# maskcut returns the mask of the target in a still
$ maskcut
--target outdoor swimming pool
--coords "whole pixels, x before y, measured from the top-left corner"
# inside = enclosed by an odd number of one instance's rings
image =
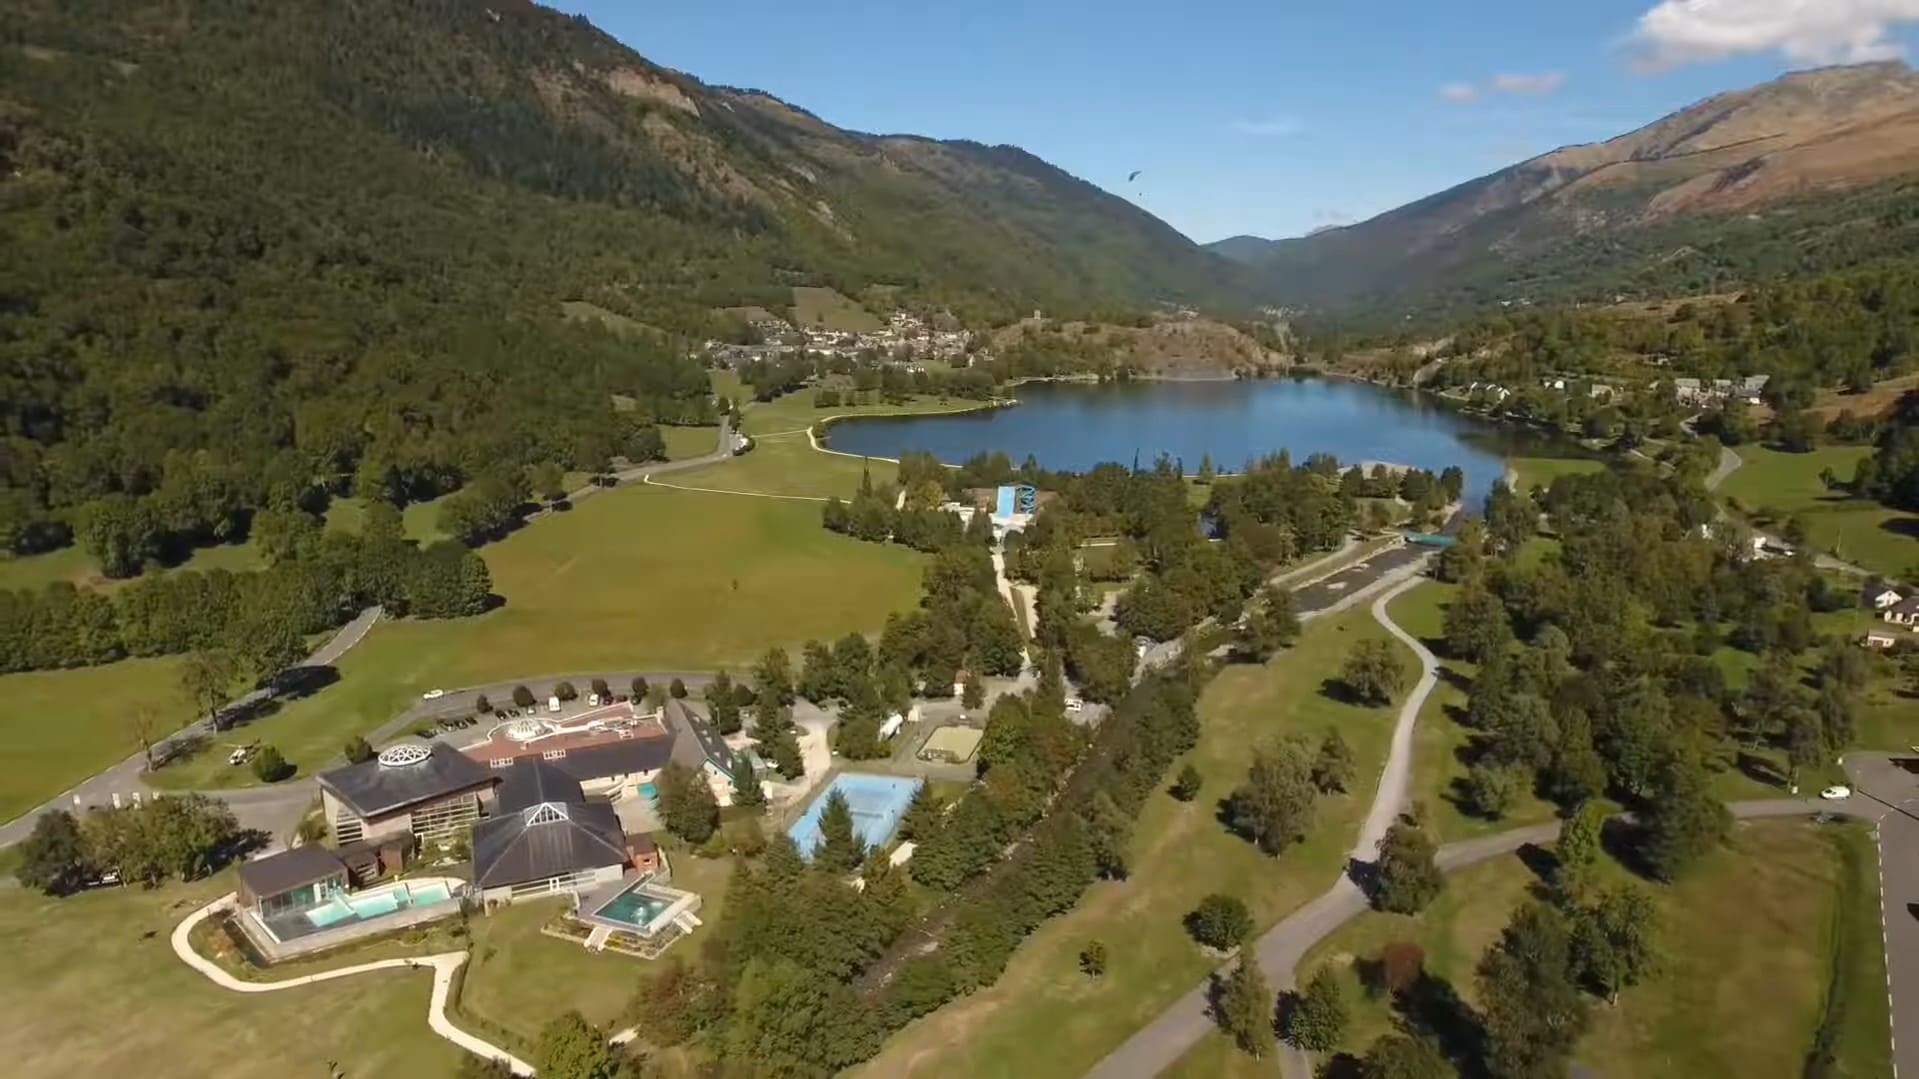
[[[881,846],[890,840],[921,782],[918,778],[910,777],[848,772],[839,774],[815,798],[798,821],[791,826],[788,832],[802,856],[810,858],[821,839],[819,821],[831,794],[837,790],[845,799],[852,814],[855,831],[869,847]]]
[[[594,913],[595,917],[623,923],[642,929],[651,924],[671,904],[664,899],[635,890],[624,891]]]
[[[445,880],[430,880],[416,883],[402,882],[361,893],[337,894],[325,903],[305,912],[304,917],[315,928],[324,929],[352,920],[368,920],[415,906],[426,906],[445,901],[452,897],[452,887]]]

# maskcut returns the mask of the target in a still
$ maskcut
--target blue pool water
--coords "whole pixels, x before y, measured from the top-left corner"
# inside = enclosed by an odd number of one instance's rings
[[[594,912],[594,916],[644,929],[670,905],[667,901],[636,889],[623,892]]]
[[[649,801],[657,800],[658,791],[656,783],[646,782],[638,785],[638,792]]]
[[[842,773],[817,795],[800,819],[791,826],[788,833],[802,856],[810,858],[820,841],[819,821],[829,796],[835,791],[841,792],[852,814],[855,830],[869,847],[881,846],[890,840],[921,782],[918,778],[860,773]]]
[[[400,883],[370,892],[335,896],[327,902],[306,912],[304,916],[315,928],[326,928],[352,919],[368,920],[413,906],[431,905],[449,899],[452,892],[447,884],[435,881],[416,885]]]

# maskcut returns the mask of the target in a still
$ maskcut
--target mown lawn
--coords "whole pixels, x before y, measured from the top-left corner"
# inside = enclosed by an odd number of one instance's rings
[[[861,543],[824,531],[816,504],[684,492],[633,484],[588,498],[569,512],[550,515],[483,549],[502,607],[480,617],[436,622],[382,622],[339,665],[340,681],[238,732],[274,745],[304,773],[331,761],[347,738],[370,731],[403,710],[423,691],[556,672],[628,667],[666,670],[744,667],[769,647],[879,629],[889,613],[914,606],[923,557],[898,546]],[[156,774],[165,785],[251,784],[251,772],[226,767],[223,753],[207,752]]]
[[[1662,970],[1646,983],[1626,991],[1614,1007],[1591,997],[1593,1021],[1576,1052],[1576,1060],[1596,1076],[1799,1076],[1833,990],[1838,1076],[1881,1079],[1890,1074],[1883,959],[1879,944],[1876,878],[1870,834],[1862,828],[1774,821],[1738,824],[1730,844],[1673,887],[1647,884],[1660,908]],[[1358,1055],[1395,1024],[1389,1002],[1365,995],[1352,965],[1396,941],[1415,941],[1425,950],[1427,969],[1473,1002],[1475,966],[1538,879],[1517,855],[1466,869],[1450,878],[1439,900],[1417,918],[1368,912],[1346,924],[1308,954],[1300,969],[1302,980],[1329,963],[1344,978],[1353,1015],[1342,1049]],[[1277,1060],[1252,1061],[1214,1033],[1165,1074],[1182,1077],[1277,1076]],[[1608,863],[1610,878],[1627,880],[1626,871]]]
[[[64,581],[80,587],[111,589],[123,586],[136,578],[113,580],[101,576],[97,564],[78,544],[42,554],[0,559],[0,590],[39,590],[52,583]],[[150,567],[148,572],[161,573],[191,570],[206,572],[218,569],[240,572],[261,569],[264,563],[257,548],[250,542],[218,545],[195,549],[188,559],[175,567]]]
[[[282,1079],[290,1075],[327,1075],[330,1061],[346,1076],[451,1075],[461,1059],[459,1050],[431,1033],[425,1020],[432,976],[426,971],[395,970],[266,994],[244,995],[217,987],[176,959],[167,942],[174,925],[190,911],[234,886],[230,871],[211,881],[155,889],[108,889],[56,901],[12,886],[0,891],[0,949],[9,957],[0,969],[0,1055],[7,1075],[23,1079],[65,1079],[72,1076],[142,1075],[159,1079]]]
[[[985,403],[957,398],[917,397],[898,403],[844,404],[822,408],[815,406],[816,393],[810,386],[767,402],[745,401],[739,427],[743,433],[754,436],[789,433],[800,435],[809,427],[834,416],[864,416],[914,415],[969,411],[979,409]]]
[[[1587,474],[1604,470],[1605,464],[1597,459],[1583,458],[1512,457],[1506,463],[1514,475],[1517,488],[1522,492],[1529,492],[1535,487],[1548,487],[1561,476]]]
[[[664,440],[668,459],[674,461],[703,456],[714,452],[718,445],[718,426],[696,426],[692,427],[662,426],[660,430]]]
[[[1264,666],[1230,666],[1212,683],[1201,702],[1202,740],[1188,758],[1204,776],[1203,792],[1190,804],[1156,793],[1142,809],[1131,847],[1127,881],[1096,883],[1073,911],[1047,923],[1023,943],[996,985],[940,1009],[903,1030],[860,1072],[866,1076],[1076,1076],[1207,975],[1214,963],[1189,938],[1181,921],[1205,894],[1221,891],[1244,898],[1264,928],[1327,888],[1338,875],[1372,796],[1390,735],[1393,709],[1367,709],[1333,700],[1320,690],[1355,641],[1386,635],[1363,608],[1310,626],[1298,645]],[[1220,800],[1245,778],[1252,747],[1295,731],[1317,737],[1336,726],[1355,750],[1357,779],[1350,793],[1322,799],[1312,836],[1275,859],[1227,832],[1215,817]],[[1092,980],[1079,972],[1076,957],[1088,941],[1105,941],[1110,962],[1106,976]]]
[[[1501,818],[1491,819],[1468,812],[1460,806],[1457,785],[1468,773],[1467,755],[1475,734],[1461,722],[1478,666],[1446,656],[1443,644],[1444,611],[1459,590],[1458,585],[1429,581],[1395,599],[1388,610],[1396,623],[1419,639],[1441,659],[1441,680],[1423,707],[1415,730],[1414,766],[1409,795],[1424,806],[1428,829],[1438,842],[1448,842],[1551,819],[1555,813],[1555,806],[1526,792]]]
[[[135,752],[140,748],[131,720],[136,708],[150,708],[157,733],[170,733],[194,719],[192,706],[179,687],[179,661],[176,657],[128,660],[93,668],[19,673],[0,677],[0,698],[5,704],[0,719],[0,820],[9,820]]]
[[[823,499],[834,495],[849,499],[860,489],[863,475],[869,472],[875,484],[894,482],[898,470],[892,462],[817,452],[811,448],[804,433],[790,433],[756,438],[751,452],[724,462],[660,476],[657,483],[740,493],[781,495]]]
[[[542,1026],[560,1011],[575,1007],[591,1022],[610,1033],[631,1023],[625,1014],[638,987],[660,969],[660,964],[609,952],[591,954],[578,943],[541,935],[541,926],[568,908],[564,899],[519,904],[472,921],[474,946],[460,1000],[460,1013],[478,1021],[475,1025],[505,1038],[522,1056],[532,1052]],[[702,895],[701,928],[675,945],[668,955],[692,963],[720,917],[733,862],[701,859],[679,850],[669,853],[673,866],[673,886]]]
[[[1769,528],[1782,528],[1787,517],[1800,517],[1815,547],[1874,571],[1896,577],[1906,576],[1919,564],[1919,516],[1894,511],[1872,501],[1847,497],[1843,491],[1827,491],[1818,476],[1828,468],[1843,482],[1850,482],[1858,461],[1872,453],[1871,447],[1847,446],[1823,447],[1804,454],[1785,453],[1758,446],[1742,446],[1737,450],[1744,463],[1722,484],[1721,492],[1733,498]]]

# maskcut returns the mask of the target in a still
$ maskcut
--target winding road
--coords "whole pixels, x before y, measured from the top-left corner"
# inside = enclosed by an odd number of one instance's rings
[[[1919,1030],[1919,918],[1907,912],[1919,910],[1919,777],[1885,754],[1860,753],[1844,759],[1856,793],[1844,800],[1779,799],[1738,802],[1727,807],[1736,819],[1829,815],[1844,816],[1874,823],[1881,870],[1881,916],[1886,948],[1893,1029]],[[1371,609],[1375,619],[1419,657],[1423,675],[1398,713],[1388,757],[1373,802],[1352,852],[1354,864],[1375,861],[1380,840],[1405,801],[1412,763],[1412,738],[1418,714],[1437,682],[1438,660],[1419,640],[1392,621],[1387,609],[1392,599],[1421,583],[1413,578],[1378,596]],[[1196,986],[1107,1055],[1087,1073],[1088,1079],[1140,1079],[1166,1071],[1214,1028],[1208,982]],[[1298,909],[1260,937],[1252,947],[1260,965],[1281,992],[1294,987],[1297,967],[1307,952],[1348,921],[1369,908],[1369,901],[1350,871],[1339,876],[1324,893]],[[1435,860],[1445,874],[1557,838],[1561,823],[1552,821],[1442,846]],[[1287,1079],[1310,1079],[1314,1073],[1308,1056],[1282,1043],[1279,1060]],[[1893,1041],[1895,1075],[1903,1063],[1908,1074],[1919,1075],[1919,1037],[1912,1037],[1903,1050]]]
[[[47,810],[112,805],[116,796],[124,801],[159,793],[145,783],[147,754],[136,752],[0,827],[0,850],[19,842],[31,832],[35,818]],[[227,802],[243,827],[258,828],[277,837],[294,826],[317,794],[310,776],[274,785],[201,792]],[[366,636],[384,614],[376,605],[360,612],[293,670],[303,667],[331,667]],[[640,465],[613,474],[622,483],[718,463],[734,455],[734,441],[730,418],[722,416],[715,451],[698,457]],[[453,695],[425,705],[417,705],[375,732],[371,741],[384,741],[423,719],[454,714],[462,701],[469,706],[474,693],[500,694],[501,702],[517,682],[504,682],[472,689],[463,698]],[[154,744],[153,757],[159,761],[191,741],[215,735],[209,718],[202,717]],[[689,683],[703,683],[710,674],[689,672],[619,672],[622,687],[637,673],[666,682],[678,673]],[[263,687],[238,698],[219,710],[224,714],[265,702],[272,691]],[[569,502],[591,497],[605,488],[590,485],[568,495]],[[537,688],[570,676],[562,675],[519,680]]]

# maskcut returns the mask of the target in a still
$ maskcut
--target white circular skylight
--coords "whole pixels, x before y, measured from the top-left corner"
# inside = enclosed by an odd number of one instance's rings
[[[520,719],[509,723],[504,730],[505,736],[512,740],[522,742],[532,741],[550,732],[549,726],[542,721],[535,719]]]
[[[427,747],[412,743],[403,743],[383,750],[378,754],[377,761],[383,767],[396,768],[412,766],[425,762],[432,754]]]

